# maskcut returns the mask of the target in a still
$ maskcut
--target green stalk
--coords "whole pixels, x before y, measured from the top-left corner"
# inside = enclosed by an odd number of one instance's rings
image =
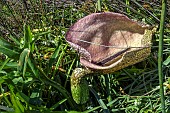
[[[101,12],[101,0],[98,0],[97,3],[97,11],[100,12]]]
[[[130,5],[129,0],[126,0],[126,5],[129,6]],[[130,13],[130,9],[127,7],[126,9],[127,13]]]
[[[166,0],[162,0],[162,10],[161,15],[160,30],[159,45],[158,60],[158,69],[159,79],[160,89],[161,101],[162,113],[165,113],[165,101],[164,96],[163,81],[163,77],[164,79],[163,74],[163,70],[162,68],[163,64],[162,66],[163,62],[163,42],[164,32],[164,28],[166,13]]]

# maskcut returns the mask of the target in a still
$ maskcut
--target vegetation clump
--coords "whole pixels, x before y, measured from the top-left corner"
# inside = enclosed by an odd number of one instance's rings
[[[85,0],[87,1],[77,0],[74,1],[68,0],[2,0],[0,2],[0,59],[0,96],[1,100],[0,105],[0,112],[15,112],[19,113],[26,112],[93,112],[102,112],[106,113],[113,112],[121,112],[130,113],[135,112],[146,113],[153,112],[158,113],[162,111],[161,102],[162,93],[159,92],[160,88],[158,73],[158,47],[160,32],[162,32],[159,26],[161,19],[162,5],[161,1],[144,0],[124,0],[126,1],[116,0],[111,1],[109,0]],[[82,105],[76,104],[71,95],[70,77],[74,69],[78,67],[82,67],[80,63],[79,54],[69,45],[65,39],[66,33],[70,27],[77,21],[82,18],[93,13],[99,13],[101,12],[109,12],[120,13],[135,21],[147,24],[153,27],[158,25],[158,28],[153,36],[152,41],[151,54],[144,61],[122,69],[109,74],[102,74],[99,76],[90,76],[85,79],[89,89],[90,89],[88,101]],[[166,15],[164,21],[164,31],[163,38],[164,45],[160,45],[163,47],[162,63],[163,62],[162,68],[163,80],[165,111],[169,113],[169,86],[170,82],[169,75],[169,71],[170,59],[169,54],[170,42],[169,44],[170,29],[169,25],[170,21],[170,3],[167,1]]]

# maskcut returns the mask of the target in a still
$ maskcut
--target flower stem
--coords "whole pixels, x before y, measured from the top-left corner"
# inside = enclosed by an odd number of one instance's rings
[[[166,0],[162,0],[162,10],[161,15],[160,30],[159,45],[158,60],[158,69],[159,79],[160,89],[161,101],[162,113],[165,113],[165,101],[164,96],[163,81],[163,77],[164,79],[163,74],[163,70],[162,68],[163,64],[162,66],[163,58],[163,42],[164,32],[164,28],[166,13]]]

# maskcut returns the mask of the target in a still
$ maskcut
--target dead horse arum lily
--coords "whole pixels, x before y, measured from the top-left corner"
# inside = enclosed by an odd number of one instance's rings
[[[89,90],[87,85],[85,79],[89,74],[92,75],[92,73],[104,73],[104,74],[113,72],[134,64],[143,60],[150,54],[151,50],[151,41],[153,33],[149,26],[142,25],[130,19],[126,16],[122,14],[109,12],[102,13],[94,13],[87,16],[79,20],[73,25],[71,26],[66,35],[66,39],[69,44],[76,50],[80,53],[80,62],[85,68],[76,68],[73,72],[71,76],[71,90],[73,98],[77,104],[84,104],[88,100]]]

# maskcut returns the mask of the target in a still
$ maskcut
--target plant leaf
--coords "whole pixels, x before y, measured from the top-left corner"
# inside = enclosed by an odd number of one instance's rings
[[[39,76],[39,72],[36,66],[36,64],[34,60],[32,59],[34,58],[28,58],[28,64],[31,69],[31,70],[35,76],[36,77],[38,78]]]
[[[68,100],[66,99],[62,99],[62,100],[53,105],[50,109],[53,110],[55,109],[60,105],[66,101]]]
[[[29,57],[30,51],[27,47],[26,49],[24,49],[20,56],[18,66],[18,70],[20,73],[21,71],[24,77],[26,71],[28,59]]]
[[[14,48],[16,47],[12,44],[8,42],[1,38],[0,39],[0,52],[1,52],[11,58],[15,58],[14,59],[18,58],[19,54]]]
[[[60,51],[63,46],[61,45],[57,47],[51,57],[49,61],[49,69],[47,70],[50,70],[52,66],[55,62],[57,59],[56,59],[58,56]]]
[[[32,52],[34,49],[34,43],[31,43],[33,39],[33,36],[30,29],[30,26],[24,25],[24,48],[29,48]]]
[[[163,63],[163,65],[167,66],[170,62],[170,55]]]

